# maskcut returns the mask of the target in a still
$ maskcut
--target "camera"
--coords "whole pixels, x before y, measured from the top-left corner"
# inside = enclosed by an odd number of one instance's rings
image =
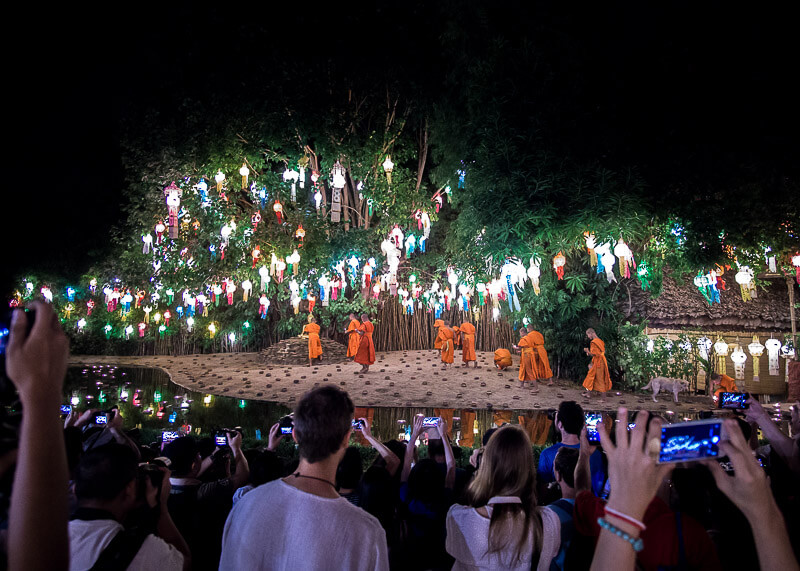
[[[157,464],[140,464],[138,468],[138,474],[139,496],[143,501],[146,497],[147,489],[147,481],[149,480],[152,485],[157,491],[156,499],[158,500],[161,496],[162,485],[163,481],[164,473]]]
[[[597,424],[602,421],[602,415],[598,413],[585,413],[585,419],[587,439],[591,443],[596,444],[600,444],[600,436],[597,428]]]
[[[719,457],[719,444],[723,436],[723,426],[721,420],[702,420],[665,425],[662,428],[658,463],[686,462]]]
[[[718,402],[718,407],[724,409],[745,410],[749,408],[747,401],[749,397],[749,393],[745,392],[721,392]]]
[[[227,432],[235,432],[228,430],[223,429],[214,432],[214,442],[216,446],[221,447],[228,445],[228,441]]]
[[[279,427],[280,433],[285,435],[292,434],[293,430],[293,419],[291,415],[286,415],[279,420]]]

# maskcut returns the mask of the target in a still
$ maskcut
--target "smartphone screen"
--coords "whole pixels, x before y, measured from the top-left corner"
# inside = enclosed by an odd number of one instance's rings
[[[424,417],[423,420],[422,426],[425,427],[437,427],[438,425],[439,417]]]
[[[352,429],[355,430],[361,430],[362,428],[361,421],[357,419],[353,419],[352,422]]]
[[[748,408],[747,400],[749,396],[749,393],[741,392],[724,392],[720,394],[719,405],[720,408],[729,409],[735,409],[742,410]]]
[[[600,443],[600,437],[597,429],[597,425],[602,419],[602,415],[598,413],[585,413],[585,419],[587,438],[590,443]]]
[[[94,423],[98,425],[106,425],[108,421],[108,415],[104,413],[100,413],[102,414],[96,414],[94,418]]]
[[[167,443],[173,441],[179,437],[179,432],[175,431],[163,430],[162,433],[162,442]]]
[[[627,424],[627,430],[632,430],[636,425],[635,421]]]
[[[215,445],[220,447],[229,445],[228,444],[227,435],[223,432],[217,432],[214,437],[215,441]]]
[[[719,456],[719,446],[722,430],[721,420],[702,420],[704,421],[686,422],[666,425],[662,426],[659,459],[659,463],[685,462],[710,458],[715,458]]]
[[[291,417],[287,416],[280,419],[279,423],[280,433],[286,435],[291,434],[293,430],[293,421]]]
[[[61,414],[67,415],[71,413],[72,411],[72,406],[70,405],[62,405],[61,404],[60,409]]]

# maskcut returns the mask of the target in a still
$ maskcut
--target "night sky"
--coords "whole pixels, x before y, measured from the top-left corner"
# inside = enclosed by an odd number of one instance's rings
[[[6,145],[13,152],[6,165],[2,212],[6,258],[0,280],[0,291],[6,292],[21,272],[76,276],[87,270],[93,259],[114,247],[105,239],[110,228],[124,220],[123,174],[119,156],[119,120],[135,115],[146,103],[159,106],[167,116],[181,96],[205,97],[219,89],[233,89],[242,80],[267,86],[280,74],[249,75],[266,54],[280,54],[289,66],[301,65],[310,58],[328,58],[368,66],[384,65],[391,74],[436,86],[438,40],[445,22],[432,1],[402,3],[360,2],[330,5],[322,11],[308,12],[307,5],[265,6],[228,12],[223,8],[200,8],[186,2],[147,11],[136,5],[114,5],[115,16],[74,4],[39,13],[11,7],[6,25],[13,30],[4,41],[11,72],[5,91],[13,101],[6,105]],[[511,37],[535,33],[534,41],[561,47],[545,52],[559,72],[555,80],[558,94],[559,147],[584,160],[597,160],[613,169],[636,165],[656,192],[661,184],[716,184],[724,190],[725,181],[740,171],[798,177],[800,94],[796,88],[799,50],[790,13],[753,5],[742,11],[725,3],[666,2],[657,7],[634,4],[582,7],[565,3],[513,2],[485,11],[490,26]]]

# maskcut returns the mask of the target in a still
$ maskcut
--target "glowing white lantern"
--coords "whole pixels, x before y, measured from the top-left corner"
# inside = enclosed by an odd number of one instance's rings
[[[77,322],[77,329],[80,331],[82,331],[84,327],[85,327],[87,323],[86,319],[82,318]]]
[[[595,251],[598,258],[598,265],[602,265],[605,271],[606,276],[608,283],[617,282],[613,272],[613,267],[616,262],[616,258],[611,252],[611,247],[609,243],[602,243],[595,248]]]
[[[223,247],[227,247],[229,244],[229,239],[232,232],[233,228],[227,224],[222,226],[220,233],[223,241]]]
[[[596,238],[594,234],[589,232],[584,232],[585,241],[587,250],[590,256],[590,265],[594,268],[597,264],[597,254],[595,249],[596,245]]]
[[[49,287],[45,286],[40,289],[40,290],[44,298],[48,303],[52,303],[53,299],[53,295],[52,292]]]
[[[753,381],[760,381],[760,374],[759,359],[765,350],[765,346],[761,344],[757,335],[753,335],[753,341],[748,346],[748,350],[753,358]]]
[[[706,360],[710,359],[709,358],[709,352],[712,347],[712,341],[707,337],[701,337],[697,342],[698,347],[699,351],[700,357]]]
[[[132,325],[127,325],[129,326],[126,326],[124,331],[126,339],[130,339],[130,335],[133,333],[134,329]]]
[[[217,174],[215,176],[215,180],[217,185],[217,189],[219,193],[223,193],[223,184],[226,178],[224,173],[220,170],[219,170]]]
[[[187,324],[187,331],[190,332],[192,331],[193,327],[193,326],[195,322],[194,318],[190,316],[187,320],[186,322]]]
[[[728,353],[729,347],[727,343],[720,336],[714,344],[714,350],[717,355],[718,361],[717,372],[721,374],[727,374],[727,370],[726,357]]]
[[[212,323],[208,326],[208,330],[211,338],[214,338],[217,329],[214,323]]]
[[[530,265],[527,271],[527,275],[531,281],[536,295],[540,295],[539,279],[541,274],[540,265],[540,260],[532,256],[530,259]]]
[[[752,297],[750,292],[752,288],[752,284],[754,277],[754,273],[752,269],[747,266],[741,266],[735,276],[735,280],[740,286],[742,298],[743,301],[750,301]]]
[[[77,406],[80,404],[80,400],[79,396],[75,395],[74,394],[71,398],[71,403],[73,406]]]
[[[293,275],[298,275],[298,266],[301,258],[299,253],[297,249],[294,249],[293,253],[286,257],[286,262],[290,264],[292,271]]]
[[[245,161],[242,166],[239,170],[239,174],[241,175],[242,179],[242,190],[247,188],[249,173],[250,175],[250,170],[247,166]]]
[[[799,285],[800,283],[800,254],[795,254],[792,258],[792,263],[793,265],[796,269],[796,280]]]
[[[337,160],[333,167],[331,172],[332,178],[332,188],[340,190],[344,188],[346,184],[346,177],[345,179],[346,170],[341,164],[338,160]]]
[[[266,291],[267,284],[271,281],[269,274],[269,270],[266,265],[262,265],[259,269],[258,272],[261,280],[260,284],[262,292]]]
[[[299,313],[299,305],[300,301],[299,290],[299,285],[297,281],[293,278],[289,284],[291,294],[290,295],[290,302],[294,309],[294,313],[297,314]]]
[[[177,238],[178,226],[178,213],[180,205],[180,201],[182,196],[182,190],[173,182],[163,190],[166,199],[166,203],[168,206],[168,216],[169,238],[173,240]]]
[[[287,168],[283,174],[283,181],[291,183],[291,190],[290,197],[292,202],[296,202],[296,188],[297,182],[300,177],[300,173],[294,170]]]
[[[251,293],[252,289],[252,283],[249,279],[242,281],[241,285],[243,292],[243,301],[248,301],[249,294]]]
[[[394,164],[391,160],[390,156],[387,156],[386,160],[382,164],[384,170],[387,176],[387,181],[391,186],[391,174],[393,170]]]
[[[765,347],[768,353],[769,374],[773,376],[777,376],[780,374],[779,363],[780,350],[782,345],[780,341],[771,337],[770,339],[765,342]]]
[[[323,196],[318,187],[314,194],[315,206],[318,213],[320,209]]]
[[[789,343],[784,344],[780,351],[781,357],[785,359],[785,368],[786,366],[785,375],[785,382],[789,383],[788,382],[789,374],[789,361],[794,358],[795,354],[795,350],[790,341]]]
[[[621,277],[630,278],[630,265],[632,261],[632,252],[626,243],[620,238],[614,248],[614,254],[617,258],[619,262],[619,272]]]
[[[738,380],[744,380],[744,373],[745,363],[747,359],[747,356],[740,345],[737,344],[731,355],[731,359],[734,363],[735,378]]]
[[[646,346],[646,349],[647,351],[652,353],[654,350],[654,340],[652,339],[648,339]]]
[[[143,245],[142,254],[150,254],[151,248],[153,242],[153,238],[151,234],[147,233],[146,235],[142,236]]]
[[[230,334],[229,332],[228,338],[231,344],[235,343],[236,339],[236,337],[235,333],[231,332]]]
[[[494,321],[498,321],[500,316],[500,311],[499,307],[494,307],[492,311],[493,319]]]

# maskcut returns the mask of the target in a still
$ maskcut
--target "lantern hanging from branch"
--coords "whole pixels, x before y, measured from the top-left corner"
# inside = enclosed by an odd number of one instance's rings
[[[284,272],[286,268],[286,264],[282,259],[278,259],[275,264],[276,271],[278,280],[278,283],[282,283],[284,276]]]
[[[273,210],[275,213],[279,224],[283,224],[282,214],[283,216],[283,207],[279,200],[276,199],[273,206]]]
[[[262,293],[259,299],[259,315],[261,319],[266,319],[267,314],[270,303],[269,299],[266,295]]]
[[[224,182],[226,178],[225,174],[219,169],[218,172],[215,176],[215,180],[217,187],[218,192],[222,198],[228,200],[225,198],[224,187]]]
[[[587,231],[584,235],[587,251],[590,257],[590,264],[593,268],[597,266],[597,255],[595,250],[596,244],[596,238],[594,234]]]
[[[339,222],[341,219],[341,194],[346,184],[346,170],[337,159],[332,169],[331,174],[331,184],[332,188],[331,205],[331,222]]]
[[[636,267],[632,252],[627,244],[620,238],[614,248],[614,253],[619,261],[619,272],[621,277],[626,278],[630,278],[630,266]]]
[[[559,252],[553,259],[553,267],[558,277],[558,280],[563,280],[564,274],[564,268],[566,263],[566,259],[563,253]]]
[[[252,290],[252,283],[248,278],[241,283],[241,285],[243,292],[243,301],[248,301],[249,295]]]
[[[747,356],[740,344],[737,343],[731,355],[731,359],[734,364],[735,378],[738,380],[744,380],[744,372]]]
[[[299,239],[302,245],[303,240],[306,233],[302,225],[303,224],[300,224],[297,229],[295,233],[295,237]]]
[[[318,186],[315,191],[314,196],[315,206],[317,213],[319,213],[323,196]]]
[[[147,234],[142,236],[143,247],[142,252],[144,254],[150,254],[151,250],[153,239],[152,235],[148,232]]]
[[[290,264],[290,269],[293,275],[298,275],[298,266],[301,258],[299,253],[296,248],[291,255],[287,256],[286,262]]]
[[[392,184],[391,175],[393,170],[394,164],[391,160],[390,156],[388,154],[387,157],[383,163],[382,166],[386,174],[388,184],[390,185]]]
[[[237,287],[232,279],[227,279],[225,285],[225,289],[228,305],[233,305],[233,300],[234,294],[237,288]]]
[[[297,281],[293,278],[289,281],[290,293],[290,302],[294,310],[295,315],[299,313],[299,304],[301,300],[299,293],[299,285]]]
[[[765,349],[765,346],[761,344],[757,335],[753,335],[753,341],[748,346],[748,350],[753,358],[753,381],[758,382],[760,379],[760,373],[759,360]]]
[[[788,338],[785,342],[780,351],[781,357],[785,359],[785,382],[788,383],[789,377],[789,362],[794,358],[795,354],[795,349],[792,340]]]
[[[251,223],[253,227],[254,230],[258,230],[257,229],[258,224],[262,221],[262,215],[257,210],[251,217]]]
[[[752,300],[751,289],[752,289],[751,285],[754,279],[754,271],[748,266],[741,266],[735,276],[736,282],[740,285],[742,300],[746,302]]]
[[[163,243],[163,238],[164,232],[166,228],[162,221],[158,221],[154,228],[156,235],[156,245]]]
[[[800,283],[800,253],[796,254],[792,257],[792,263],[793,265],[796,269],[796,280],[799,285]]]
[[[284,182],[291,182],[291,187],[290,198],[292,202],[296,202],[296,193],[297,183],[300,177],[300,173],[294,170],[287,168],[283,174],[283,178]]]
[[[209,202],[208,199],[207,188],[208,190],[208,184],[202,176],[196,186],[197,191],[200,196],[202,206],[207,206]]]
[[[722,337],[719,337],[717,341],[714,344],[714,350],[717,356],[718,362],[717,366],[716,371],[721,374],[727,374],[727,369],[726,358],[728,354],[729,347]]]
[[[250,169],[246,166],[248,165],[244,161],[242,166],[239,170],[239,174],[241,175],[241,181],[242,187],[241,185],[242,190],[246,190],[248,185],[248,178],[250,173]]]
[[[769,374],[772,376],[778,376],[780,373],[779,360],[780,352],[782,344],[778,339],[771,338],[765,342],[765,347],[768,353],[768,358]]]
[[[250,268],[255,269],[257,264],[260,259],[261,255],[261,252],[259,246],[255,246],[251,252],[252,262],[252,267]]]
[[[258,272],[261,280],[260,284],[262,292],[266,291],[267,285],[271,279],[269,274],[269,270],[266,265],[262,265],[259,269]]]
[[[537,296],[540,295],[540,288],[539,281],[541,273],[540,264],[540,260],[535,256],[531,256],[530,260],[530,264],[528,269],[527,274],[533,285],[534,291]]]

